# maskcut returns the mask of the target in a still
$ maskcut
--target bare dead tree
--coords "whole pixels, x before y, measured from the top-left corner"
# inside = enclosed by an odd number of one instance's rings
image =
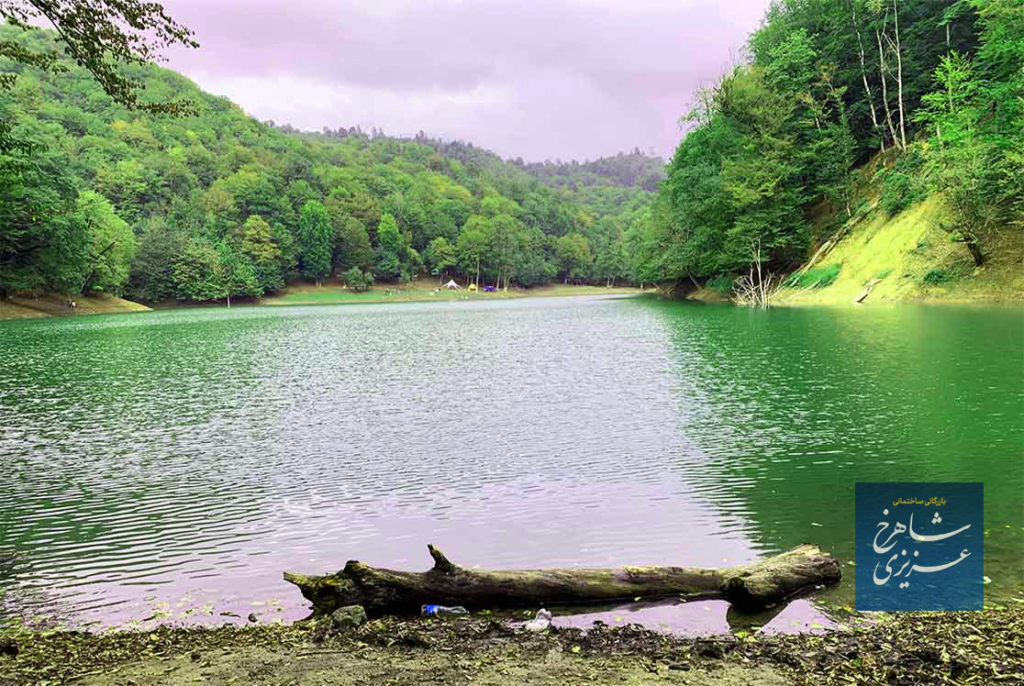
[[[885,114],[886,123],[894,143],[898,148],[902,149],[900,139],[897,135],[893,122],[891,109],[889,105],[887,89],[887,82],[886,73],[888,69],[882,38],[882,31],[876,28],[876,36],[879,52],[879,69],[881,84],[881,97]]]
[[[862,80],[870,110],[871,119],[873,127],[880,135],[880,144],[881,150],[884,154],[886,147],[884,130],[880,125],[878,119],[872,90],[867,77],[866,57],[863,39],[857,17],[856,5],[858,0],[851,0],[852,23],[856,34],[859,52],[859,58]]]
[[[742,306],[763,309],[771,307],[771,302],[782,290],[784,281],[771,273],[762,270],[762,258],[760,241],[758,240],[751,245],[751,251],[752,263],[748,274],[737,278],[734,283],[735,302]]]
[[[900,36],[899,19],[897,0],[893,0],[892,4],[894,19],[894,28],[895,42],[890,36],[886,35],[890,48],[894,51],[897,63],[896,80],[897,78],[898,96],[899,121],[901,144],[901,149],[905,150],[907,146],[905,126],[905,111],[903,93],[902,62],[902,49]]]

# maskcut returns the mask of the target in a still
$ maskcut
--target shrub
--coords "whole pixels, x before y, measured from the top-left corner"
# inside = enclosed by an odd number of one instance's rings
[[[708,280],[704,286],[709,289],[725,295],[729,294],[733,290],[734,278],[728,275],[718,275]]]
[[[880,204],[883,210],[892,217],[915,203],[921,201],[926,197],[928,190],[923,178],[924,158],[917,149],[911,148],[897,159],[893,167],[880,172],[882,183],[880,198]]]
[[[355,292],[365,292],[372,286],[373,279],[371,274],[362,272],[358,267],[353,267],[342,274],[343,279],[348,287]]]
[[[923,280],[924,283],[934,285],[943,283],[951,280],[955,277],[953,274],[942,269],[937,268],[933,268],[924,275]]]
[[[841,264],[834,264],[811,269],[799,275],[794,275],[787,280],[786,285],[793,288],[810,288],[808,287],[823,288],[828,286],[835,282],[841,268]]]

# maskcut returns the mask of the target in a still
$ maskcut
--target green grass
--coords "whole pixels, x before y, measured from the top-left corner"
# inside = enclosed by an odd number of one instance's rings
[[[264,298],[261,302],[266,305],[341,304],[398,302],[423,302],[502,299],[524,297],[540,297],[637,293],[639,289],[627,287],[608,288],[601,286],[581,286],[558,284],[528,289],[514,289],[489,293],[483,291],[473,292],[465,288],[454,290],[441,289],[435,293],[434,289],[438,287],[438,282],[433,280],[419,280],[405,286],[385,284],[375,284],[370,290],[358,293],[344,288],[333,281],[318,287],[306,284],[293,285],[283,294]]]
[[[796,288],[824,288],[834,283],[838,276],[841,268],[841,264],[833,264],[825,266],[814,268],[808,270],[802,274],[792,276],[786,283],[787,287]]]

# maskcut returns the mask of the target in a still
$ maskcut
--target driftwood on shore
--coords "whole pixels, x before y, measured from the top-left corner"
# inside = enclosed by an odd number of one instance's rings
[[[353,560],[337,573],[324,576],[285,573],[283,578],[299,587],[303,596],[313,603],[314,615],[324,615],[346,605],[361,605],[372,614],[415,611],[424,603],[461,605],[471,608],[488,608],[558,604],[578,604],[625,600],[679,597],[686,599],[724,599],[743,610],[759,610],[777,603],[810,586],[837,582],[842,576],[837,562],[814,545],[804,544],[779,555],[748,564],[710,569],[659,566],[634,566],[600,569],[555,569],[488,571],[462,568],[452,563],[434,545],[427,545],[435,564],[429,571],[420,573],[375,568]]]

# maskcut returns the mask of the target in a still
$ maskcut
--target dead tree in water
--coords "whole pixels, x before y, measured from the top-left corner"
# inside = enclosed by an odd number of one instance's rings
[[[735,302],[739,305],[764,309],[770,307],[772,299],[782,290],[784,283],[781,279],[776,279],[771,272],[762,272],[762,259],[760,241],[756,241],[751,247],[752,264],[749,273],[736,279],[734,283]]]
[[[303,596],[313,603],[314,615],[324,615],[346,605],[361,605],[371,614],[414,611],[428,603],[453,604],[482,608],[592,603],[642,598],[725,599],[742,609],[757,610],[776,604],[811,586],[837,582],[842,577],[837,561],[813,545],[805,544],[774,557],[734,567],[709,569],[674,567],[638,566],[604,569],[555,569],[488,571],[462,568],[452,563],[433,545],[427,545],[435,564],[429,571],[420,573],[374,568],[357,561],[349,561],[340,572],[324,576],[285,573],[283,578],[299,587]]]

